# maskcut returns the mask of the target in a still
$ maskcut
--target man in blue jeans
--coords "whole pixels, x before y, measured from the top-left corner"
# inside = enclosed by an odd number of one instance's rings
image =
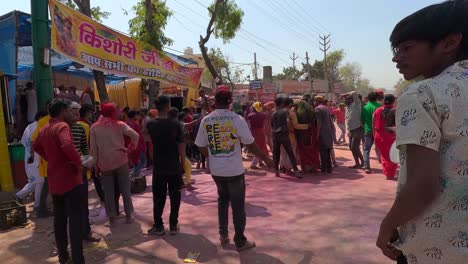
[[[369,101],[362,110],[361,114],[362,122],[363,120],[365,134],[364,139],[364,168],[366,173],[371,173],[370,162],[370,152],[374,143],[373,126],[373,115],[376,109],[382,105],[376,101],[378,97],[376,92],[372,92],[368,94]]]
[[[215,96],[215,102],[216,110],[204,118],[201,123],[196,139],[195,144],[199,147],[202,154],[209,158],[209,164],[212,175],[218,190],[218,214],[220,241],[222,246],[229,244],[228,225],[228,217],[229,203],[231,203],[235,233],[234,240],[237,250],[241,251],[255,247],[257,245],[252,241],[248,241],[244,234],[246,224],[245,201],[245,172],[242,160],[242,156],[241,143],[247,146],[251,152],[272,167],[273,163],[254,143],[254,139],[244,118],[229,110],[232,99],[232,93],[226,88],[219,88]]]

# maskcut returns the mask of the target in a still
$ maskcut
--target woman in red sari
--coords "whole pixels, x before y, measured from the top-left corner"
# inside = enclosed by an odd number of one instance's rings
[[[268,156],[269,155],[266,142],[265,129],[266,115],[263,111],[263,105],[259,102],[255,102],[252,107],[253,111],[249,114],[248,114],[247,118],[250,124],[251,129],[255,144]],[[251,165],[251,169],[259,169],[256,164],[260,163],[260,166],[263,166],[263,163],[260,158],[255,157]]]
[[[390,158],[390,149],[392,145],[395,141],[395,134],[390,127],[394,127],[394,109],[395,97],[389,94],[385,96],[384,101],[384,105],[375,111],[373,117],[374,137],[376,146],[380,150],[381,154],[381,161],[383,169],[384,175],[389,179],[394,179],[398,165],[398,164],[392,162]]]
[[[295,133],[297,141],[297,145],[298,155],[300,158],[301,167],[303,172],[314,172],[320,168],[320,163],[318,147],[316,140],[317,136],[315,114],[308,102],[302,100],[297,103],[297,108],[296,112],[297,118],[297,122],[294,116],[291,117],[295,129]]]

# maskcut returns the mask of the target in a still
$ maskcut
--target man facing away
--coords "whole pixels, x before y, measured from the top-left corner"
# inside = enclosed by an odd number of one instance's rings
[[[71,104],[70,100],[57,98],[52,100],[49,109],[49,114],[51,118],[49,124],[42,128],[34,142],[34,150],[48,162],[47,172],[49,189],[53,199],[54,215],[54,231],[56,243],[59,255],[59,263],[67,263],[69,260],[69,255],[67,249],[68,240],[67,231],[67,224],[70,238],[73,263],[85,263],[82,245],[82,199],[80,191],[80,186],[82,183],[82,166],[80,156],[73,142],[70,127],[74,122],[74,117],[71,108]]]
[[[467,103],[468,89],[468,1],[445,1],[444,3],[429,6],[407,17],[397,24],[390,38],[391,44],[394,50],[394,61],[401,74],[409,81],[421,75],[425,79],[402,90],[398,99],[396,123],[396,144],[400,152],[401,166],[397,196],[392,207],[382,222],[376,244],[386,256],[394,260],[403,254],[409,263],[421,263],[428,264],[443,263],[458,264],[467,263],[468,220],[467,207],[468,179],[467,161],[468,153],[468,107]]]
[[[167,193],[169,189],[169,194],[171,206],[169,231],[171,235],[176,235],[179,231],[178,219],[181,200],[182,175],[185,161],[186,149],[184,134],[182,125],[175,119],[168,118],[171,107],[169,97],[164,96],[160,96],[155,102],[158,113],[158,117],[149,121],[147,125],[147,129],[152,141],[153,147],[153,177],[152,181],[153,195],[153,210],[154,224],[152,228],[148,230],[148,234],[161,236],[166,233],[162,217],[166,201]]]
[[[232,94],[228,89],[223,87],[218,89],[215,96],[215,100],[216,110],[204,118],[201,123],[195,143],[206,157],[209,157],[209,166],[218,190],[218,211],[220,242],[223,247],[230,242],[228,231],[228,217],[229,203],[231,203],[234,227],[235,231],[234,240],[237,250],[241,251],[255,247],[255,242],[248,241],[244,234],[246,224],[245,201],[245,179],[244,175],[245,171],[242,160],[241,143],[247,146],[251,152],[264,160],[267,164],[271,166],[272,162],[254,143],[254,139],[244,118],[229,110],[229,107],[232,101]]]
[[[73,101],[72,102],[71,107],[74,118],[74,122],[71,128],[72,138],[76,148],[81,156],[89,155],[89,149],[88,145],[89,139],[89,130],[89,125],[79,122],[80,118],[80,113],[81,105]],[[80,187],[81,196],[82,200],[82,221],[83,225],[82,230],[83,240],[90,242],[96,242],[100,241],[100,238],[92,234],[91,228],[89,220],[88,197],[88,177],[87,170],[83,168],[82,179],[83,179],[83,183]]]
[[[366,173],[371,173],[370,160],[370,152],[374,143],[373,120],[373,114],[377,108],[381,107],[381,104],[377,102],[378,97],[375,92],[370,92],[368,96],[369,101],[363,108],[361,114],[362,121],[364,125],[365,139],[364,144],[364,168]]]
[[[327,107],[325,103],[325,99],[321,96],[315,96],[315,110],[317,121],[318,139],[320,154],[321,165],[321,169],[322,173],[332,173],[332,151],[334,138],[333,135],[334,131],[332,125],[332,120],[330,115],[330,111]]]
[[[280,177],[279,168],[280,159],[281,151],[281,145],[284,148],[291,162],[294,172],[293,176],[298,178],[302,178],[302,175],[300,175],[297,165],[297,161],[294,154],[289,137],[289,127],[288,129],[289,112],[285,104],[285,98],[280,97],[275,99],[276,108],[272,115],[271,120],[272,133],[273,141],[273,155],[275,174],[276,177]]]

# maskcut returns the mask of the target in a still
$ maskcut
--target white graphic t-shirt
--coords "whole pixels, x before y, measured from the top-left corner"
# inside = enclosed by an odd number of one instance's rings
[[[195,144],[200,147],[208,147],[209,155],[209,164],[212,176],[227,176],[225,177],[239,176],[245,172],[242,160],[240,143],[247,144],[252,144],[254,139],[244,118],[231,111],[224,109],[217,109],[202,120],[196,139]]]
[[[400,150],[400,158],[401,168],[399,180],[399,191],[405,184],[407,179],[406,146],[412,144],[426,147],[439,152],[440,158],[440,196],[423,214],[399,228],[401,244],[397,246],[402,249],[410,264],[436,264],[448,263],[453,264],[468,263],[468,61],[461,61],[448,68],[438,76],[413,84],[401,92],[398,102],[396,124],[397,145]]]

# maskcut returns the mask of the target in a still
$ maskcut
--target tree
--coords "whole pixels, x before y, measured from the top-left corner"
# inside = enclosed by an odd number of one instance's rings
[[[129,32],[132,37],[149,44],[160,50],[166,45],[170,45],[174,42],[164,34],[164,30],[167,24],[168,19],[173,13],[167,6],[165,1],[157,0],[140,0],[132,9],[135,13],[135,17],[129,20]],[[152,109],[160,87],[160,81],[149,79],[145,81],[142,81],[142,86],[147,83],[148,89],[149,105]]]
[[[366,78],[362,78],[357,81],[356,87],[356,91],[360,94],[364,96],[366,96],[375,88],[370,84],[370,80]]]
[[[357,89],[359,81],[361,80],[362,76],[362,69],[361,65],[355,62],[353,63],[347,63],[343,66],[339,68],[339,72],[340,78],[343,84],[346,91],[352,91]]]
[[[243,70],[241,69],[232,67],[231,64],[230,58],[222,53],[222,52],[219,48],[215,49],[211,48],[208,54],[208,56],[214,67],[216,71],[220,75],[222,80],[227,80],[232,89],[234,89],[236,83],[241,83],[245,80],[243,76]],[[213,78],[212,74],[208,71],[206,74]]]
[[[225,44],[235,37],[236,33],[240,28],[244,14],[244,13],[237,5],[234,0],[217,0],[208,8],[210,19],[206,30],[206,34],[204,37],[200,35],[199,46],[206,65],[208,69],[218,85],[223,83],[222,77],[216,69],[210,60],[206,46],[212,34],[218,39],[221,38]]]
[[[399,95],[401,91],[402,90],[415,82],[416,81],[409,81],[402,78],[400,78],[397,83],[396,83],[394,87],[396,96],[397,95]]]
[[[61,0],[59,1],[74,9],[76,9],[85,15],[92,18],[98,22],[102,22],[102,18],[107,19],[111,13],[105,11],[101,11],[100,7],[95,7],[91,8],[90,0],[72,0]],[[95,79],[96,84],[100,100],[103,102],[107,102],[109,99],[106,87],[104,73],[101,71],[93,70],[93,75]]]
[[[104,22],[101,20],[105,19],[108,19],[111,14],[111,13],[106,11],[102,11],[100,7],[98,6],[94,7],[90,7],[90,4],[88,0],[82,1],[84,0],[59,0],[59,1],[72,8],[76,10],[78,10],[82,13],[84,13],[79,10],[91,8],[90,9],[91,14],[90,17],[94,20],[101,23]],[[84,7],[80,7],[81,4]]]
[[[327,55],[326,61],[328,77],[331,82],[335,82],[340,80],[339,69],[340,65],[343,60],[345,55],[344,50],[335,50],[337,51],[333,51],[328,54]]]
[[[285,67],[287,68],[283,68],[282,73],[280,73],[274,76],[274,79],[277,80],[297,80],[302,74],[302,72],[293,67]]]

